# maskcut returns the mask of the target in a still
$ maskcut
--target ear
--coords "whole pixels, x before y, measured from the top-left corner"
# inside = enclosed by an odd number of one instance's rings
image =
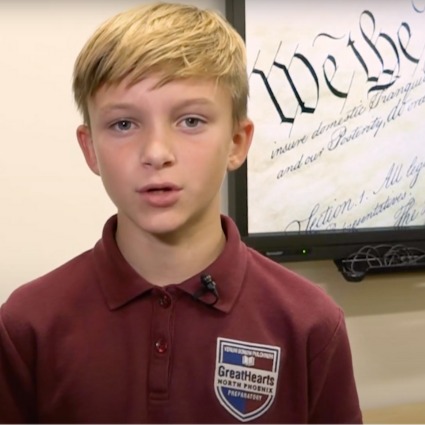
[[[243,164],[247,157],[248,153],[252,140],[254,132],[254,124],[250,119],[246,118],[246,119],[240,121],[236,124],[234,132],[230,151],[228,161],[227,170],[232,171],[237,169]]]
[[[85,125],[80,125],[77,129],[77,138],[81,149],[84,155],[86,162],[93,173],[99,176],[100,175],[98,163],[94,147],[93,142],[91,131],[89,127]]]

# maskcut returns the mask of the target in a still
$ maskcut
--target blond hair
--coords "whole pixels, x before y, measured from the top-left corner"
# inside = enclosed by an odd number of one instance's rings
[[[233,119],[238,120],[245,118],[247,113],[248,83],[246,68],[246,55],[244,41],[232,26],[218,12],[200,9],[194,6],[159,2],[135,8],[122,13],[104,22],[86,43],[75,62],[73,81],[74,98],[86,124],[90,123],[87,104],[89,99],[94,96],[100,87],[119,83],[126,77],[132,85],[156,72],[162,76],[158,86],[173,80],[195,77],[212,78],[226,86],[230,91],[233,101]]]

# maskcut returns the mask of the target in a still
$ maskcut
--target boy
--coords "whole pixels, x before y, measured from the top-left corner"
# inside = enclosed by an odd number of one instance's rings
[[[319,288],[247,248],[241,241],[234,222],[220,214],[220,189],[226,170],[235,170],[245,161],[253,133],[253,124],[247,117],[248,86],[244,42],[224,19],[214,12],[176,4],[152,4],[123,13],[103,24],[86,44],[76,61],[73,86],[76,102],[85,120],[77,131],[78,141],[90,170],[99,175],[118,212],[105,225],[102,238],[95,247],[52,272],[16,290],[0,310],[0,423],[362,423],[353,374],[350,350],[342,312]]]

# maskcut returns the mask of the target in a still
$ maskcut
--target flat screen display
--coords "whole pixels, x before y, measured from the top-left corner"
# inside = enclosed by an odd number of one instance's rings
[[[363,229],[408,229],[425,224],[425,1],[413,0],[372,1],[302,0],[295,1],[245,0],[245,33],[250,91],[248,111],[255,124],[255,133],[246,167],[247,235],[330,232]]]

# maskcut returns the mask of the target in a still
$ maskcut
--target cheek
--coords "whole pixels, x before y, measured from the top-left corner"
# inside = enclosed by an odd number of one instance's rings
[[[199,149],[195,149],[186,152],[183,168],[186,170],[188,179],[192,180],[193,186],[216,188],[220,186],[227,169],[228,155],[229,154],[227,145],[223,142],[211,145],[206,148],[207,142],[202,146],[201,144]]]
[[[127,156],[128,158],[128,148],[124,145],[120,145],[113,140],[109,140],[106,138],[101,140],[96,148],[96,153],[98,160],[99,166],[106,172],[112,170],[119,167],[124,161]]]
[[[209,166],[218,166],[227,163],[231,146],[231,137],[225,132],[212,132],[207,134],[198,140],[188,149],[184,149],[184,153],[192,157],[190,159],[197,163],[201,163],[208,167]]]
[[[126,160],[126,156],[122,149],[121,150],[115,149],[106,149],[102,147],[97,150],[98,165],[101,177],[105,184],[105,186],[113,187],[119,184],[120,180],[126,175],[126,170],[128,169],[128,165]]]

